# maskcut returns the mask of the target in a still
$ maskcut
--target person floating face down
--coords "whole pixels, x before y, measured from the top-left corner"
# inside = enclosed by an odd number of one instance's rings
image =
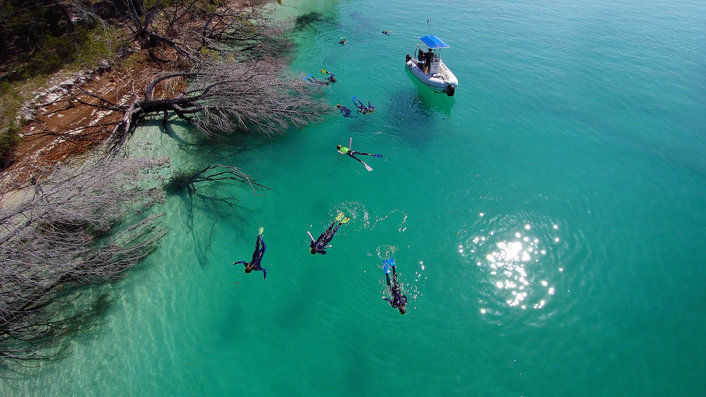
[[[405,314],[406,312],[407,297],[401,293],[401,289],[398,281],[394,259],[391,258],[384,261],[384,265],[383,268],[385,271],[386,282],[391,295],[391,298],[383,297],[391,306],[398,309],[401,314]],[[393,276],[392,283],[391,283],[389,275],[390,269],[391,268]]]
[[[328,75],[326,79],[327,80],[320,80],[310,74],[307,74],[307,76],[301,78],[315,84],[328,86],[335,83],[337,81],[334,74],[322,69],[322,73],[324,73]]]
[[[306,80],[312,83],[320,85],[330,85],[330,83],[327,79],[327,81],[324,81],[320,80],[313,76],[309,74],[308,73],[307,77],[303,77],[302,79]]]
[[[339,111],[339,113],[343,113],[343,116],[346,117],[354,117],[352,116],[351,115],[351,110],[348,108],[340,104],[337,104],[336,106]]]
[[[327,85],[328,85],[336,83],[337,80],[336,79],[334,74],[324,69],[321,69],[321,72],[328,75],[327,79],[326,77]]]
[[[333,238],[336,232],[340,227],[342,225],[350,221],[350,217],[345,217],[343,213],[339,212],[337,216],[329,227],[317,238],[319,239],[314,240],[312,235],[308,232],[311,239],[310,246],[310,250],[311,254],[319,253],[325,256],[327,248],[331,247],[330,242]]]
[[[375,107],[368,101],[368,106],[365,106],[361,100],[356,97],[352,97],[352,101],[357,109],[357,112],[360,113],[364,114],[371,113],[375,111]]]
[[[359,113],[366,114],[368,113],[368,109],[367,108],[358,98],[354,97],[353,97],[352,101],[357,109],[358,114]]]
[[[245,273],[249,273],[254,270],[263,272],[264,279],[266,280],[266,269],[261,267],[261,261],[265,253],[266,247],[262,235],[264,228],[261,227],[256,242],[255,250],[253,253],[252,258],[250,262],[241,261],[233,262],[233,265],[244,263],[245,267]]]

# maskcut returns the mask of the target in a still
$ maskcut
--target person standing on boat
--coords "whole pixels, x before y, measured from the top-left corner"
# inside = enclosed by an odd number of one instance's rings
[[[383,297],[391,306],[398,309],[401,315],[406,313],[407,297],[402,294],[397,275],[394,259],[391,258],[384,261],[383,268],[385,272],[386,281],[391,297]],[[390,269],[391,267],[393,275],[392,283],[391,284],[389,275]]]
[[[241,261],[233,262],[233,265],[240,264],[245,264],[245,273],[249,273],[254,270],[263,272],[264,279],[266,280],[266,269],[261,267],[261,261],[264,255],[266,248],[265,243],[262,237],[262,233],[264,232],[264,228],[260,227],[256,242],[255,250],[249,263],[242,260]]]
[[[426,53],[425,57],[424,72],[425,74],[429,74],[431,64],[433,56],[432,51],[430,48]]]
[[[315,240],[309,231],[307,231],[311,240],[310,245],[310,250],[311,254],[319,253],[325,256],[326,252],[326,249],[330,248],[329,242],[332,240],[335,234],[341,225],[348,223],[351,219],[349,217],[345,217],[343,213],[339,212],[337,216],[334,220],[332,224]]]

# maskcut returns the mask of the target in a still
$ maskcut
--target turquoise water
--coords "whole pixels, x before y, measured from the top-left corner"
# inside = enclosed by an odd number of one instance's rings
[[[320,10],[327,20],[297,33],[298,51],[291,68],[298,76],[325,68],[336,73],[339,82],[323,92],[329,103],[349,106],[352,95],[377,105],[376,113],[348,120],[331,114],[325,122],[265,141],[242,138],[196,150],[160,133],[157,122],[142,129],[132,144],[138,153],[148,141],[153,154],[170,154],[174,168],[218,162],[235,165],[274,190],[252,194],[249,187],[229,184],[199,188],[199,194],[235,199],[233,208],[214,201],[171,196],[163,209],[170,232],[157,251],[124,280],[105,289],[116,300],[101,324],[71,340],[67,359],[26,372],[6,373],[0,386],[4,395],[421,395],[706,395],[706,347],[702,330],[706,322],[706,256],[702,234],[706,228],[706,6],[701,2],[594,2],[440,1],[433,10],[422,0],[384,2],[352,0],[284,2],[286,14]],[[412,52],[431,15],[431,31],[452,45],[442,56],[461,82],[453,98],[432,93],[403,68],[404,54]],[[381,259],[394,256],[411,308],[404,317],[386,304]],[[327,256],[309,255],[307,230],[317,236],[339,211],[354,219],[338,231]],[[258,273],[247,274],[230,262],[250,258],[259,226],[265,227],[267,281]],[[352,136],[354,149],[385,154],[384,159],[366,159],[374,171],[336,153],[335,144],[347,144]],[[174,134],[188,141],[191,131],[177,123]],[[345,47],[336,43],[342,35],[350,41]]]

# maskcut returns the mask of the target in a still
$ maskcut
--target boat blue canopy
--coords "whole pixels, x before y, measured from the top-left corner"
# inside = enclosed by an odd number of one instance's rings
[[[418,38],[427,46],[432,49],[445,48],[450,48],[447,44],[437,37],[433,35],[426,35]]]

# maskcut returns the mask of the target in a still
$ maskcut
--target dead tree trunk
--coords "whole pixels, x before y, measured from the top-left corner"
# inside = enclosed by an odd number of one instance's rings
[[[193,124],[207,137],[233,133],[237,131],[270,135],[281,133],[289,126],[299,127],[320,119],[322,114],[330,111],[323,101],[315,97],[317,87],[284,75],[282,61],[276,58],[247,63],[235,63],[224,61],[213,62],[194,72],[169,74],[158,78],[148,85],[143,99],[137,100],[124,110],[122,122],[115,127],[110,146],[111,151],[119,149],[133,133],[141,120],[150,115],[172,113]],[[174,97],[163,99],[153,99],[153,93],[158,84],[173,78],[190,78],[190,87]]]

